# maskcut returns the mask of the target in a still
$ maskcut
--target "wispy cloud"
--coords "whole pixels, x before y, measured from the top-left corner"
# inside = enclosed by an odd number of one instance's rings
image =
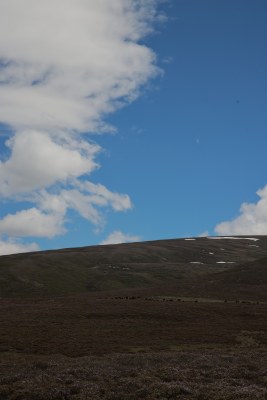
[[[138,236],[126,234],[120,231],[114,231],[104,240],[100,243],[101,245],[114,244],[125,243],[134,242],[138,242],[142,239]]]
[[[99,165],[96,159],[101,149],[88,135],[113,130],[105,121],[106,115],[115,111],[138,97],[141,89],[146,82],[157,75],[156,57],[153,51],[139,41],[153,29],[153,25],[157,18],[157,0],[56,0],[37,1],[33,0],[0,0],[0,121],[10,127],[12,133],[6,143],[6,152],[2,155],[0,163],[0,198],[24,198],[30,206],[12,215],[6,215],[0,222],[0,233],[16,237],[29,235],[50,237],[64,232],[64,223],[67,210],[71,207],[95,224],[101,224],[102,218],[98,207],[110,207],[117,211],[123,211],[131,208],[131,201],[127,195],[114,193],[100,184],[94,184],[87,179]],[[40,224],[40,228],[28,228],[29,221]],[[49,208],[47,200],[53,200]]]
[[[198,233],[198,237],[205,237],[209,236],[209,232],[207,231],[208,230],[204,231],[199,234]]]
[[[173,57],[169,56],[168,56],[164,58],[163,61],[164,64],[171,64],[173,61]]]
[[[260,199],[255,203],[243,203],[240,208],[240,215],[234,219],[230,221],[225,221],[218,224],[215,228],[215,232],[220,235],[267,235],[267,185],[256,192]]]

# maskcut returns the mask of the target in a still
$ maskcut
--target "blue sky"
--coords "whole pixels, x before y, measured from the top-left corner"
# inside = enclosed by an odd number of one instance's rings
[[[260,0],[212,1],[175,0],[159,3],[155,1],[139,2],[140,9],[133,9],[131,0],[115,0],[113,10],[107,0],[102,0],[99,7],[89,1],[86,11],[83,1],[59,1],[58,6],[49,0],[41,11],[32,0],[27,0],[33,16],[42,16],[44,29],[37,24],[27,31],[29,15],[21,10],[19,0],[13,0],[8,7],[4,0],[0,0],[0,15],[16,23],[18,32],[7,33],[8,26],[1,19],[0,66],[0,121],[0,182],[2,187],[0,217],[0,250],[1,254],[29,250],[79,246],[123,241],[160,239],[204,235],[267,234],[267,199],[266,156],[267,102],[266,1]],[[92,23],[88,31],[80,29],[82,15],[86,15],[85,27],[90,23],[90,15],[95,15],[99,25]],[[64,34],[75,13],[72,33]],[[51,32],[45,31],[47,22],[51,23]],[[75,62],[70,63],[69,54],[75,55]],[[35,28],[36,40],[31,38]]]

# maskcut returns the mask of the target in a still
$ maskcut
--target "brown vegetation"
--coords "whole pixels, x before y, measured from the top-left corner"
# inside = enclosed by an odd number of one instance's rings
[[[0,398],[16,400],[86,400],[137,400],[141,399],[152,400],[165,400],[169,399],[190,400],[266,400],[266,385],[267,380],[266,361],[266,354],[259,350],[253,350],[249,349],[244,352],[236,350],[227,351],[198,349],[155,353],[122,354],[110,355],[103,357],[88,356],[79,358],[68,358],[60,355],[56,356],[29,356],[15,354],[11,356],[3,355],[0,360],[2,373],[0,380]]]
[[[239,260],[240,264],[218,264],[221,240],[211,241],[204,239],[187,242],[182,240],[78,249],[13,256],[0,258],[2,298],[0,304],[0,400],[136,400],[140,399],[239,400],[265,400],[267,395],[267,321],[266,264],[267,242],[265,237],[260,237],[261,248],[250,247],[246,241],[224,241],[223,248],[230,260]],[[190,259],[198,260],[201,256],[202,265],[190,265]],[[212,253],[219,252],[213,260],[209,260],[209,251],[212,246]]]

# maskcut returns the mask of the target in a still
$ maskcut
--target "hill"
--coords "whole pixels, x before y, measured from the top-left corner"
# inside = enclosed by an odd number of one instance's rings
[[[50,400],[74,400],[93,399],[97,400],[176,399],[207,400],[266,399],[267,301],[267,236],[252,237],[175,239],[150,242],[78,248],[13,255],[0,257],[0,399]]]
[[[146,292],[150,294],[222,298],[229,297],[233,299],[237,297],[255,300],[267,300],[266,290],[267,278],[267,236],[257,236],[255,237],[226,237],[179,239],[112,245],[64,249],[6,256],[0,257],[0,297],[16,297],[57,296],[90,292],[131,293]]]

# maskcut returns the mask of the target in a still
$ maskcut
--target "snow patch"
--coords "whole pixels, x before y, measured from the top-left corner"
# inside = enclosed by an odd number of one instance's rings
[[[247,237],[236,237],[226,236],[222,237],[218,236],[210,236],[206,238],[209,239],[218,239],[216,240],[224,239],[241,240],[247,240],[256,241],[260,240],[259,238]]]
[[[190,262],[190,264],[202,264],[204,263],[197,261],[193,261],[195,262]]]
[[[195,238],[185,238],[184,240],[188,241],[197,240]]]
[[[220,264],[232,264],[236,262],[226,261],[219,261],[215,263]]]

